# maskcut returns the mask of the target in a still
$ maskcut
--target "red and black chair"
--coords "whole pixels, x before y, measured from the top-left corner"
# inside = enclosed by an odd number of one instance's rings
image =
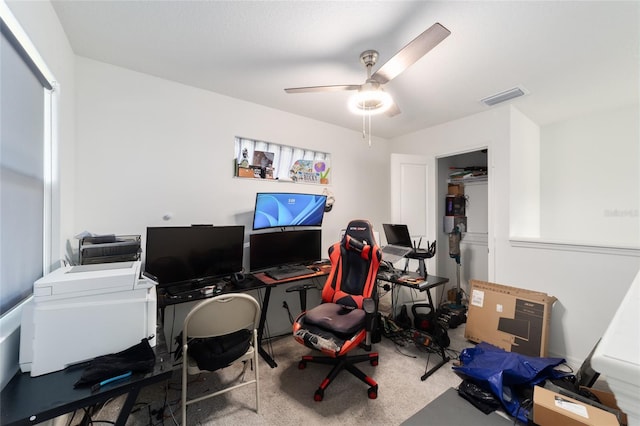
[[[299,364],[300,369],[305,369],[308,362],[333,365],[332,369],[316,391],[314,397],[317,402],[324,398],[324,391],[340,372],[345,369],[368,385],[368,395],[372,400],[377,397],[378,383],[354,365],[361,362],[368,362],[374,366],[378,364],[378,353],[371,351],[371,332],[375,323],[377,307],[375,298],[376,278],[381,257],[381,251],[375,240],[371,224],[365,220],[355,220],[350,222],[341,241],[332,245],[328,251],[331,264],[331,270],[322,292],[322,303],[314,308],[301,313],[293,324],[293,335],[298,342],[321,352],[326,356],[303,356]],[[361,346],[367,353],[347,356],[348,353]]]

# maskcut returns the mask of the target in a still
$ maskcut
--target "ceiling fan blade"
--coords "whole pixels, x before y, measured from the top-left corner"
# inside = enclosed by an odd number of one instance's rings
[[[447,37],[451,32],[439,23],[436,23],[426,30],[404,47],[371,76],[382,85],[390,81],[426,54]]]
[[[395,101],[394,101],[390,107],[385,113],[385,115],[389,117],[393,117],[401,113],[401,112]]]
[[[308,87],[288,88],[284,88],[285,92],[290,93],[298,93],[321,92],[331,92],[336,91],[355,90],[359,90],[361,86],[359,85],[331,85],[329,86],[312,86]]]

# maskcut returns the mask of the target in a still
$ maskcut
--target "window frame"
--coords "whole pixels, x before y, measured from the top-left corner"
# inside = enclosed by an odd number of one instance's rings
[[[60,238],[59,213],[60,197],[58,173],[58,136],[59,86],[51,72],[26,33],[5,2],[0,2],[0,24],[3,35],[18,53],[27,66],[43,86],[44,115],[43,120],[43,161],[42,168],[43,176],[42,249],[42,273],[47,274],[59,262],[52,260],[60,250]],[[18,369],[21,318],[24,306],[32,300],[33,286],[28,296],[11,307],[0,317],[0,390],[4,387]]]
[[[283,182],[302,183],[326,185],[330,182],[329,175],[331,167],[331,157],[330,153],[306,149],[275,143],[258,140],[236,136],[234,143],[234,154],[238,164],[243,157],[243,150],[247,149],[248,158],[252,159],[255,151],[262,151],[274,153],[273,164],[276,172],[273,178]],[[291,178],[290,172],[296,160],[306,160],[314,162],[321,162],[325,164],[324,175],[327,183],[322,182],[304,181],[297,181]],[[236,177],[239,177],[236,173]]]

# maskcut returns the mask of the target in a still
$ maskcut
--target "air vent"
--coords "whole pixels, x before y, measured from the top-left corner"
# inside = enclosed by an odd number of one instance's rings
[[[521,87],[516,87],[502,92],[482,99],[481,102],[488,106],[492,106],[521,96],[528,94],[527,90]]]

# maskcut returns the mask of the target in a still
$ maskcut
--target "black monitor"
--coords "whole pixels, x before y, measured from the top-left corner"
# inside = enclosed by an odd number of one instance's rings
[[[256,197],[253,221],[253,229],[256,230],[270,228],[321,226],[323,219],[326,204],[327,196],[322,194],[318,195],[314,194],[280,192],[256,193]]]
[[[591,361],[596,349],[601,340],[600,338],[594,346],[588,355],[575,375],[576,379],[576,384],[580,387],[584,387],[591,388],[595,383],[601,374],[592,368]]]
[[[184,227],[147,227],[145,258],[145,272],[155,277],[159,287],[168,287],[177,283],[191,281],[195,283],[209,279],[223,277],[242,272],[243,262],[244,226],[188,226]]]
[[[322,259],[321,236],[321,230],[315,229],[313,230],[297,230],[273,232],[261,233],[255,233],[250,235],[250,271],[256,271],[287,264],[308,264]]]
[[[387,244],[409,247],[413,247],[410,235],[408,229],[407,225],[401,224],[383,224],[383,228],[387,242]]]

